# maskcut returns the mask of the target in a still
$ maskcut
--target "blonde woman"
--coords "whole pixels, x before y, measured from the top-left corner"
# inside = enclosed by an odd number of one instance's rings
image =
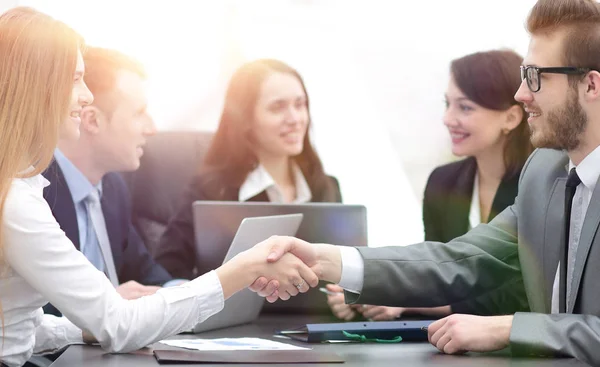
[[[94,267],[72,244],[56,222],[42,195],[42,190],[47,182],[40,174],[49,164],[58,139],[77,139],[79,135],[80,110],[93,99],[83,79],[82,43],[78,35],[64,24],[30,8],[13,8],[0,16],[0,172],[0,203],[2,266],[0,273],[0,300],[2,304],[2,344],[0,364],[7,366],[21,366],[36,352],[52,351],[82,339],[84,333],[86,341],[97,340],[103,348],[114,352],[134,350],[191,327],[221,310],[225,299],[256,281],[266,284],[266,279],[277,280],[278,292],[283,300],[308,289],[309,285],[316,285],[317,279],[314,273],[292,255],[275,264],[266,264],[267,249],[260,244],[224,265],[182,286],[158,290],[156,294],[131,301],[121,298],[105,275]],[[44,315],[41,307],[50,300],[67,318]]]

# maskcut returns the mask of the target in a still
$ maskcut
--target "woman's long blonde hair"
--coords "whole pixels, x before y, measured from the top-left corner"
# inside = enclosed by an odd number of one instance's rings
[[[3,223],[5,201],[13,179],[17,177],[30,177],[44,171],[51,161],[57,142],[60,127],[67,117],[70,103],[78,54],[83,44],[81,37],[74,31],[63,23],[33,9],[24,7],[15,7],[0,15],[0,223]],[[4,242],[3,225],[0,225],[0,263],[4,263],[3,254]],[[22,171],[29,166],[33,166],[33,170]]]

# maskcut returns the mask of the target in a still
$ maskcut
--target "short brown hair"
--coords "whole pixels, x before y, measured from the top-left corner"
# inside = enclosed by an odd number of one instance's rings
[[[499,111],[504,111],[515,105],[519,105],[523,111],[523,116],[518,126],[508,133],[503,155],[506,170],[504,177],[507,179],[519,173],[533,149],[530,140],[530,131],[527,122],[527,115],[520,104],[513,98],[521,83],[519,67],[524,59],[514,51],[506,50],[494,50],[484,52],[473,53],[452,61],[450,69],[453,78],[461,92],[470,100],[484,108]]]
[[[579,67],[600,70],[600,4],[593,0],[539,0],[532,9],[527,20],[527,30],[531,35],[550,33],[560,30],[568,30],[563,41],[563,53],[562,58],[563,66]],[[570,81],[578,80],[579,76],[569,76]]]
[[[104,112],[111,113],[114,106],[110,94],[114,89],[118,72],[122,70],[133,72],[145,79],[146,75],[144,68],[141,63],[131,57],[112,49],[93,47],[88,46],[83,56],[86,70],[84,79],[88,87],[94,96],[94,104],[100,104],[108,110]]]

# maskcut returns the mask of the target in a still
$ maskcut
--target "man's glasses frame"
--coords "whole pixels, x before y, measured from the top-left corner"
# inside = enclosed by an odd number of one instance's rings
[[[532,93],[538,92],[541,88],[541,83],[540,74],[545,73],[561,74],[574,75],[581,75],[585,74],[595,69],[588,68],[570,67],[548,67],[526,66],[520,66],[521,80],[526,79],[528,87]]]

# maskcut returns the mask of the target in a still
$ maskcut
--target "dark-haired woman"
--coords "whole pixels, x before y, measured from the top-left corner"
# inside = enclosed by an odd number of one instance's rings
[[[471,54],[452,61],[450,69],[450,78],[445,96],[446,110],[443,119],[452,139],[452,153],[465,159],[438,167],[431,173],[426,186],[423,205],[423,217],[426,241],[447,242],[462,235],[480,223],[487,223],[507,207],[512,205],[517,195],[520,172],[533,149],[529,139],[530,135],[526,114],[522,106],[514,100],[514,95],[521,83],[519,68],[523,60],[517,53],[507,50],[495,50]],[[515,312],[527,309],[527,300],[518,296],[512,297],[503,291],[449,306],[420,309],[378,306],[350,306],[345,304],[343,294],[328,296],[328,303],[338,318],[349,320],[360,314],[369,319],[378,320],[388,320],[396,318],[407,312],[425,314],[429,316],[444,316],[454,312],[486,315]],[[329,285],[330,292],[340,292],[340,287]],[[510,284],[506,288],[522,289]]]
[[[280,203],[341,202],[341,195],[337,180],[325,174],[322,164],[311,143],[308,131],[310,127],[309,99],[302,79],[297,71],[279,60],[263,59],[244,64],[233,75],[229,83],[220,122],[198,175],[194,177],[182,201],[182,207],[170,222],[155,253],[156,260],[175,277],[191,279],[196,274],[201,274],[209,270],[196,268],[195,242],[193,229],[192,202],[199,200],[242,201],[256,201]]]

